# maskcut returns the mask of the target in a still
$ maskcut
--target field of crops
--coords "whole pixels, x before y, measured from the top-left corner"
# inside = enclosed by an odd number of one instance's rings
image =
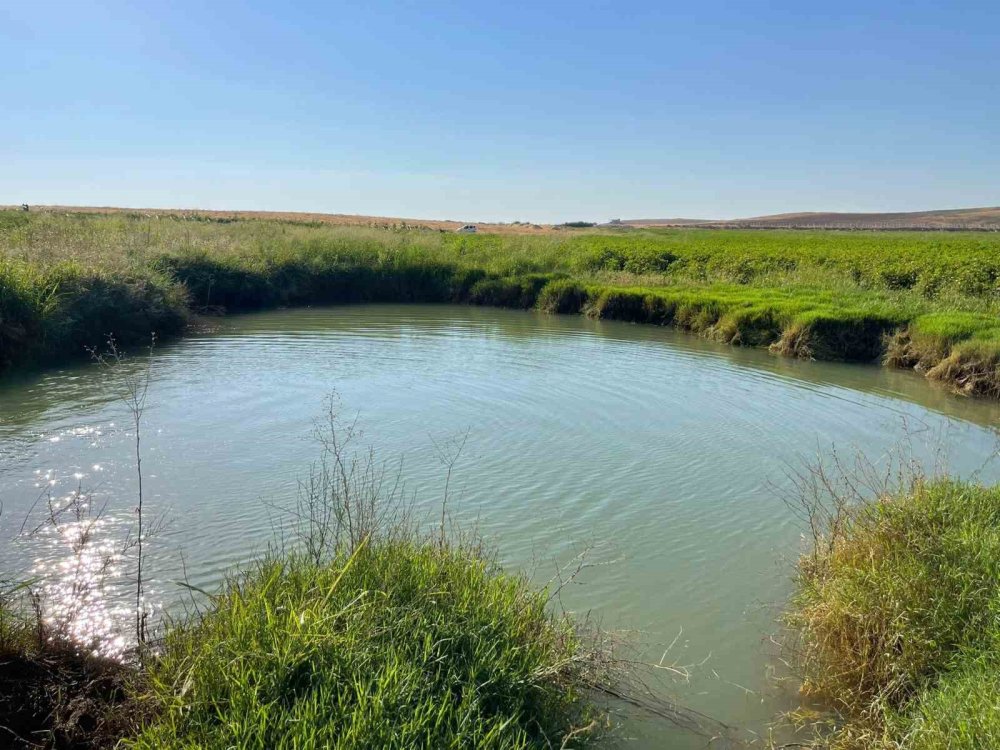
[[[375,301],[454,302],[528,308],[682,327],[713,339],[740,345],[767,346],[780,355],[878,362],[894,367],[913,367],[964,393],[1000,397],[1000,233],[827,232],[679,229],[565,231],[542,235],[494,234],[463,235],[424,229],[376,229],[270,219],[225,220],[191,217],[0,212],[0,369],[82,354],[112,333],[124,344],[145,341],[153,330],[162,336],[181,332],[191,313],[286,305]]]

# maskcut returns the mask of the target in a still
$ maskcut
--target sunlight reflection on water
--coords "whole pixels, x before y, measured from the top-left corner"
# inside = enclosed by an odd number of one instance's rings
[[[171,520],[171,533],[149,545],[145,604],[177,612],[191,593],[176,580],[210,591],[275,538],[273,506],[292,501],[318,450],[311,436],[324,399],[336,389],[350,415],[358,414],[381,458],[405,460],[405,484],[422,503],[436,504],[444,473],[434,443],[467,432],[468,444],[454,483],[456,519],[483,530],[506,566],[547,581],[552,565],[572,559],[582,545],[595,544],[597,561],[565,595],[567,607],[594,613],[605,626],[636,632],[640,657],[655,663],[681,627],[684,635],[675,645],[679,663],[700,665],[680,692],[685,705],[727,722],[764,732],[776,712],[796,705],[768,675],[776,661],[764,645],[786,596],[800,530],[776,491],[791,465],[834,444],[880,457],[904,435],[903,419],[941,433],[957,474],[969,475],[996,451],[992,426],[1000,422],[1000,404],[952,397],[929,386],[921,376],[882,368],[784,360],[760,351],[725,347],[668,330],[530,313],[435,306],[363,306],[279,311],[222,319],[209,331],[156,349],[143,444],[147,509]],[[0,385],[0,534],[17,544],[0,544],[0,570],[35,575],[52,606],[53,625],[107,654],[128,653],[135,631],[135,551],[127,545],[136,525],[134,444],[115,371],[84,365]],[[662,730],[637,723],[632,748],[663,747]],[[679,731],[670,734],[670,747],[701,749],[705,740]],[[16,533],[30,507],[38,533]],[[57,524],[46,523],[50,495],[61,514]]]
[[[54,499],[48,492],[39,500],[42,507],[34,515],[36,526],[24,528],[20,541],[35,554],[30,576],[45,624],[55,636],[73,641],[97,654],[111,658],[123,658],[133,643],[129,636],[134,610],[127,606],[122,590],[132,586],[127,577],[128,556],[134,548],[130,519],[105,514],[105,508],[95,508],[93,499],[81,486],[64,496]],[[51,470],[40,474],[43,478],[38,485],[47,487],[56,483]],[[85,475],[75,471],[72,476],[79,482]]]

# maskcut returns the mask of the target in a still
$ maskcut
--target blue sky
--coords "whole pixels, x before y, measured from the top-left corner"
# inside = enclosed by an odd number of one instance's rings
[[[563,3],[89,3],[11,2],[0,4],[0,202],[320,211],[429,218],[553,221],[618,217],[736,217],[797,210],[899,210],[1000,205],[1000,10],[999,2],[704,2]]]

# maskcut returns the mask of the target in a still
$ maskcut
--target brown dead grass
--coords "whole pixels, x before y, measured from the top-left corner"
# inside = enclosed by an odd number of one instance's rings
[[[0,747],[15,749],[51,748],[55,750],[97,750],[114,747],[118,739],[129,734],[140,721],[141,709],[135,701],[133,687],[139,673],[126,665],[88,653],[78,645],[57,641],[44,640],[30,647],[8,644],[0,645]]]
[[[474,224],[481,232],[507,234],[544,234],[566,231],[563,227],[525,223],[484,223],[471,221],[437,220],[340,214],[270,211],[231,211],[221,210],[105,207],[50,205],[32,205],[31,212],[101,214],[137,214],[147,217],[159,216],[189,218],[201,218],[220,221],[259,220],[273,220],[300,223],[318,223],[337,226],[354,226],[387,229],[420,229],[452,232],[467,224]],[[0,210],[18,210],[20,206],[0,206]]]

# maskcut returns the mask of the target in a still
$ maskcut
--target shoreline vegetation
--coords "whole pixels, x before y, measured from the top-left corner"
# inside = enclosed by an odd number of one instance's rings
[[[146,344],[152,332],[161,340],[182,333],[192,315],[299,305],[369,302],[446,302],[516,308],[676,327],[726,344],[765,347],[782,356],[883,364],[914,369],[962,394],[1000,398],[1000,234],[948,233],[645,229],[621,233],[583,229],[543,235],[457,234],[418,228],[360,228],[273,219],[223,219],[201,216],[0,212],[0,372],[84,355],[112,335],[123,346]]]
[[[178,618],[167,617],[152,631],[138,628],[132,647],[109,655],[100,643],[76,638],[75,607],[53,619],[40,581],[0,584],[0,746],[22,748],[356,748],[473,747],[494,750],[539,750],[584,746],[612,729],[609,701],[628,701],[678,720],[684,712],[668,713],[633,680],[633,666],[617,655],[619,639],[556,606],[561,585],[535,586],[525,575],[504,571],[480,539],[450,525],[443,501],[440,518],[418,519],[398,477],[368,451],[353,449],[354,427],[340,425],[331,406],[329,425],[316,428],[322,454],[295,502],[283,510],[278,544],[231,576],[218,594],[189,587],[194,605]],[[110,570],[141,555],[133,544],[107,558],[99,569]],[[102,595],[106,578],[92,580],[79,596]],[[58,507],[48,517],[56,527],[63,523]],[[145,621],[146,604],[136,602],[136,617]],[[76,553],[87,558],[96,552],[82,544]],[[125,581],[141,592],[142,577]]]
[[[143,603],[136,599],[136,660],[129,664],[82,649],[52,627],[32,585],[0,581],[0,730],[14,746],[98,747],[471,747],[520,749],[584,746],[610,729],[607,696],[675,721],[686,713],[633,689],[632,665],[616,656],[614,638],[552,607],[552,591],[501,569],[479,540],[446,528],[445,504],[430,529],[415,522],[397,484],[374,459],[346,456],[332,415],[318,470],[289,512],[291,544],[253,562],[192,612],[146,642]],[[413,230],[335,229],[272,221],[221,222],[168,218],[0,214],[0,355],[6,369],[75,355],[108,340],[135,345],[182,332],[190,314],[291,305],[361,302],[464,302],[681,327],[728,343],[769,347],[780,354],[914,367],[968,394],[999,396],[1000,337],[994,299],[1000,277],[1000,247],[992,237],[712,232],[680,230],[550,237],[462,236]],[[819,467],[800,475],[794,504],[811,531],[786,621],[797,634],[790,662],[800,668],[805,707],[795,715],[806,746],[839,750],[969,750],[1000,745],[1000,488],[924,475],[913,462],[879,469],[868,463],[837,478]],[[730,728],[719,725],[705,736],[721,736]]]
[[[609,729],[607,712],[595,701],[615,667],[610,645],[566,615],[552,613],[548,591],[532,587],[524,577],[503,572],[478,545],[417,538],[366,538],[354,549],[340,547],[318,562],[303,554],[270,555],[236,577],[196,615],[168,625],[165,636],[150,643],[142,661],[128,664],[96,653],[45,625],[42,614],[13,594],[0,603],[0,746],[14,748],[321,747],[356,748],[469,747],[520,750],[580,746]]]
[[[795,591],[785,620],[794,633],[789,658],[799,669],[805,707],[788,718],[800,727],[805,741],[797,746],[831,750],[976,750],[1000,746],[1000,630],[997,617],[1000,593],[1000,488],[924,474],[914,465],[899,464],[896,476],[863,462],[861,470],[843,474],[820,467],[803,476],[793,505],[807,521],[812,535],[798,565]]]

